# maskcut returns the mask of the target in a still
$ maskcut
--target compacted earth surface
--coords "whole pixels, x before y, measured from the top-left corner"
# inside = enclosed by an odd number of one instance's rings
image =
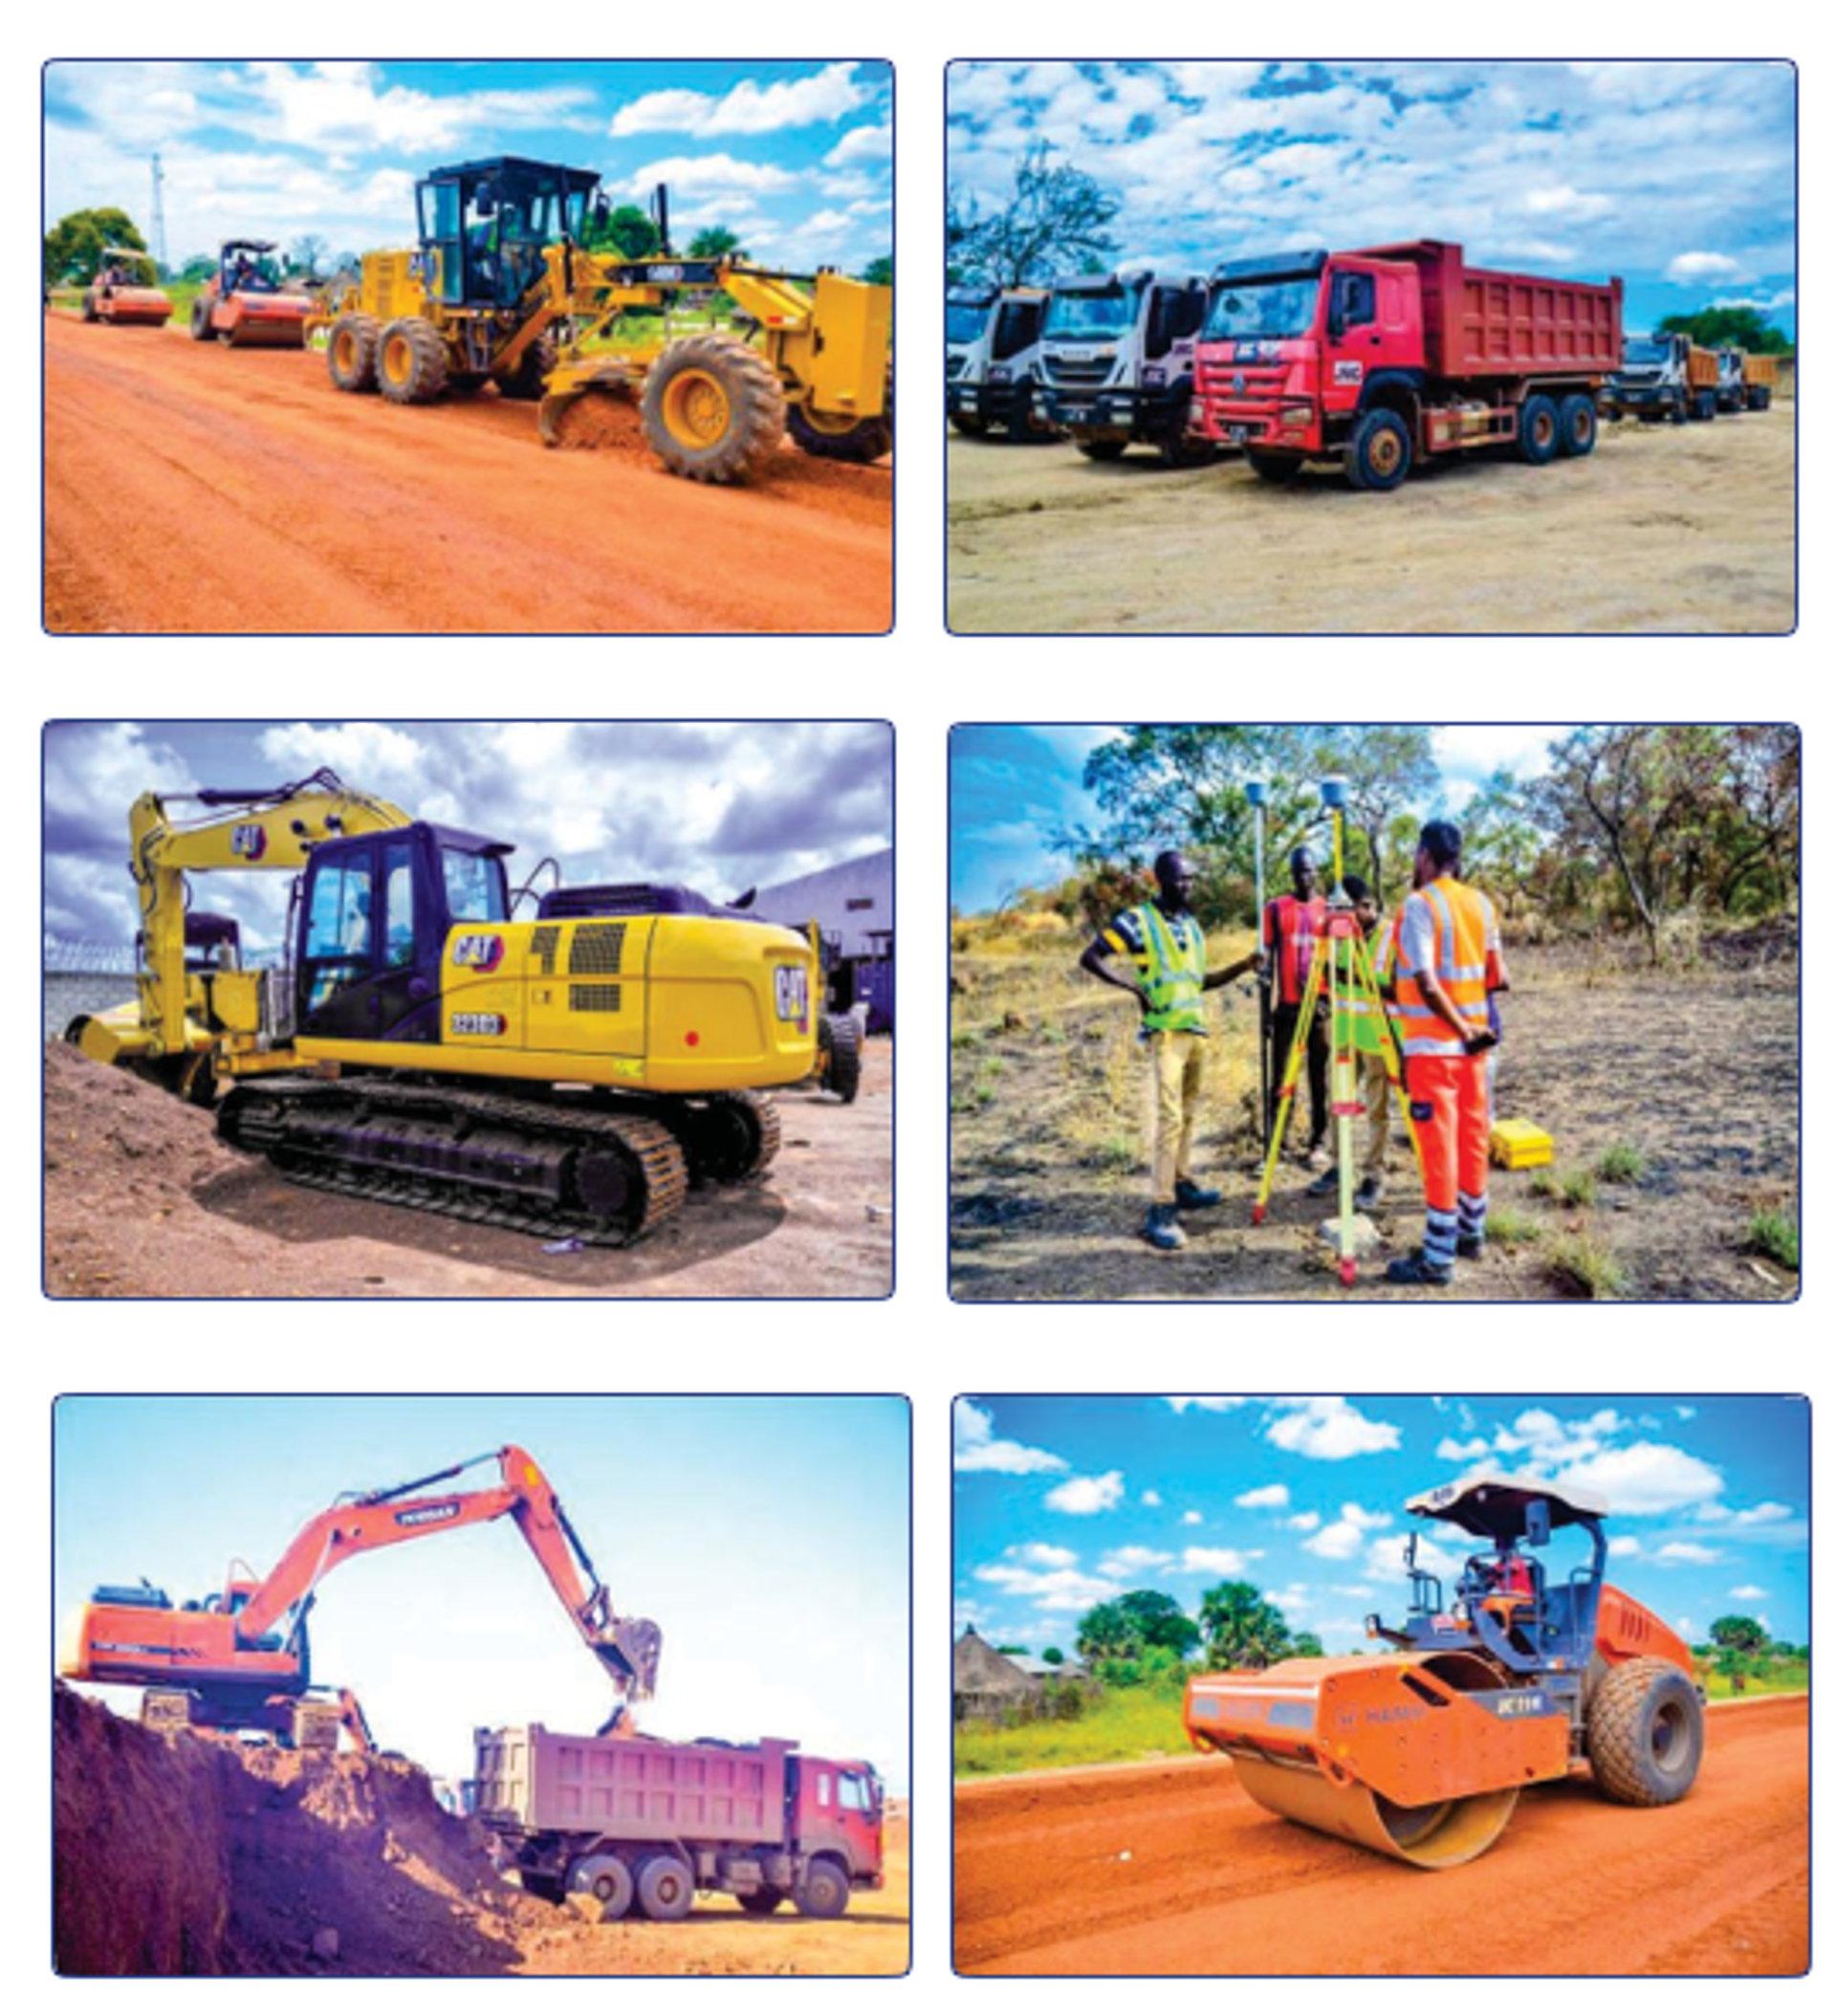
[[[959,1972],[1021,1975],[1787,1975],[1809,1966],[1808,1698],[1778,1697],[1711,1705],[1703,1767],[1691,1795],[1672,1807],[1644,1810],[1606,1804],[1585,1773],[1525,1790],[1497,1843],[1467,1865],[1428,1874],[1281,1819],[1247,1798],[1228,1759],[1209,1758],[1031,1776],[958,1786],[955,1805],[955,1958]]]

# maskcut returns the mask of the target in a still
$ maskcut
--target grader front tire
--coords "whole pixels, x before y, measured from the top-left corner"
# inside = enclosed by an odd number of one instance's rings
[[[405,317],[391,322],[382,330],[375,358],[378,388],[384,398],[397,405],[423,405],[436,400],[447,387],[448,369],[447,347],[434,326],[423,318]]]
[[[666,349],[646,376],[641,410],[645,440],[672,472],[701,482],[727,483],[745,478],[776,454],[786,429],[785,401],[777,378],[762,356],[739,344],[712,337],[682,339]]]

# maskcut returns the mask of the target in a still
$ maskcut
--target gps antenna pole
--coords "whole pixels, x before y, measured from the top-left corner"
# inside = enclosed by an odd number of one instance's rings
[[[1272,1123],[1270,1092],[1272,1031],[1271,977],[1266,959],[1257,975],[1259,1112],[1263,1154],[1267,1154]],[[1264,943],[1265,921],[1264,844],[1267,787],[1263,781],[1251,781],[1245,784],[1245,796],[1254,812],[1255,883],[1255,923],[1257,950],[1267,952]]]

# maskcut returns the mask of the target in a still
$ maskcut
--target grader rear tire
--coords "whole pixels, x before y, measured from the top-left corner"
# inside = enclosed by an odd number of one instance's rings
[[[762,356],[737,343],[711,337],[693,337],[675,341],[666,349],[646,376],[642,405],[643,428],[650,446],[672,472],[700,482],[726,483],[746,478],[776,453],[786,431],[785,401],[776,377]]]
[[[791,406],[787,414],[789,433],[802,451],[817,457],[863,465],[877,461],[892,450],[893,433],[889,414],[839,422],[828,416],[814,415],[801,406]]]
[[[384,326],[376,352],[377,387],[384,398],[397,405],[421,405],[436,400],[448,385],[448,363],[446,346],[436,328],[423,318],[404,317]]]
[[[1704,1735],[1702,1709],[1693,1682],[1677,1666],[1657,1657],[1634,1658],[1607,1671],[1593,1690],[1588,1709],[1586,1743],[1595,1780],[1604,1795],[1616,1803],[1643,1807],[1666,1806],[1684,1798],[1694,1782],[1702,1755]]]
[[[377,388],[377,353],[381,329],[375,318],[351,313],[338,316],[331,328],[326,354],[331,381],[339,390],[350,393],[374,392]]]
[[[514,369],[497,377],[496,383],[502,395],[507,398],[524,401],[540,400],[544,395],[546,380],[555,368],[558,354],[558,342],[551,330],[536,338],[523,354]]]

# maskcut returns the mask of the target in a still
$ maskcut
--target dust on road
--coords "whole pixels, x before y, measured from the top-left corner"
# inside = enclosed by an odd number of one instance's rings
[[[1336,470],[1310,468],[1289,488],[1262,483],[1240,458],[1176,472],[1142,449],[1106,466],[1088,461],[1067,443],[1031,447],[951,436],[948,449],[949,624],[957,633],[1459,632],[1781,633],[1795,625],[1795,403],[1687,427],[1605,423],[1595,455],[1539,468],[1480,454],[1423,471],[1391,494],[1352,493]]]
[[[114,329],[54,314],[45,318],[45,625],[52,632],[880,632],[891,625],[892,468],[826,464],[786,448],[762,482],[718,489],[672,477],[647,455],[549,452],[539,445],[534,405],[486,393],[417,408],[338,393],[318,354],[197,344],[181,328]]]
[[[958,1786],[955,1805],[955,1963],[961,1973],[1030,1975],[1795,1975],[1809,1965],[1808,1699],[1798,1696],[1710,1706],[1705,1762],[1692,1795],[1668,1808],[1631,1809],[1600,1800],[1585,1773],[1525,1791],[1497,1846],[1466,1866],[1428,1874],[1279,1819],[1247,1798],[1228,1760],[1212,1758]]]

